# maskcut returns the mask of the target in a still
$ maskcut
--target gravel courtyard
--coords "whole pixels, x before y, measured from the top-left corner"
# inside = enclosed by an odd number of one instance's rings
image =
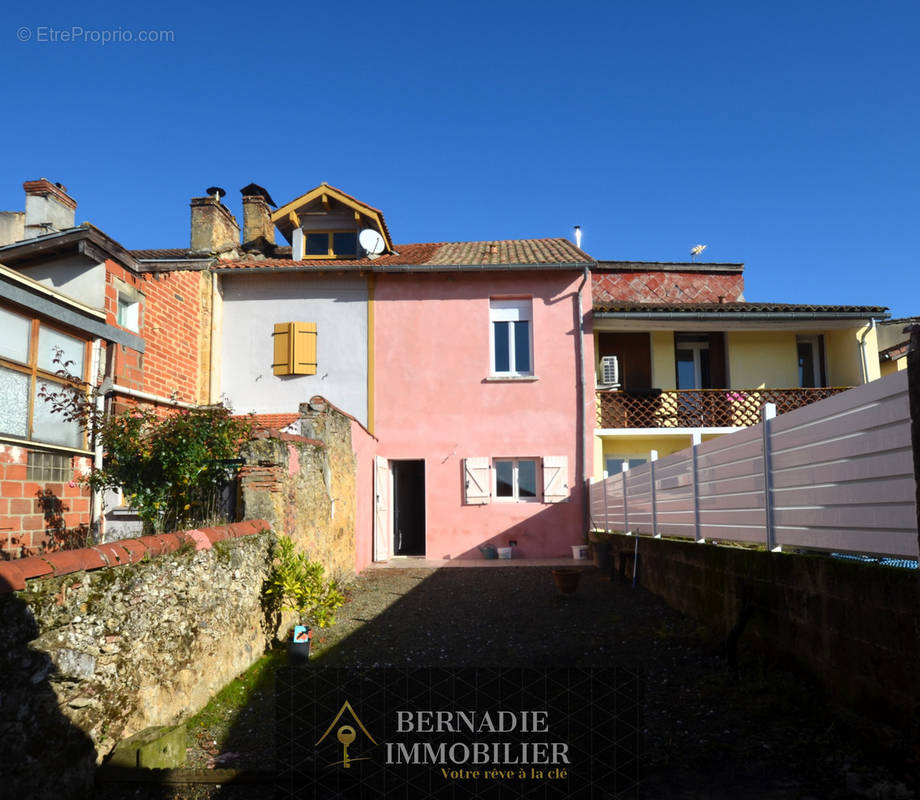
[[[776,665],[768,665],[742,650],[736,666],[729,666],[719,641],[640,587],[614,582],[591,566],[583,568],[579,590],[573,598],[557,595],[549,567],[430,568],[370,569],[355,581],[333,627],[315,632],[312,662],[317,666],[595,666],[617,664],[641,668],[646,674],[641,798],[799,798],[912,798],[917,758],[895,733],[826,705],[806,682]],[[233,718],[226,731],[213,731],[211,754],[189,750],[189,766],[265,767],[271,733],[271,691],[257,693],[247,708]],[[156,797],[264,797],[241,786],[197,794],[192,789]]]

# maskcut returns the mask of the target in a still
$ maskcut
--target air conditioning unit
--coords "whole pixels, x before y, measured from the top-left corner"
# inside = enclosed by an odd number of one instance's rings
[[[601,358],[600,371],[600,383],[605,386],[612,387],[619,387],[620,383],[619,366],[617,356],[605,356]]]

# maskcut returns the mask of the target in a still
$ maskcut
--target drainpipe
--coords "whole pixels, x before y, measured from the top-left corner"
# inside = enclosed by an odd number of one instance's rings
[[[219,329],[221,320],[219,319],[218,306],[220,300],[219,287],[219,275],[213,271],[211,285],[211,304],[209,354],[209,365],[208,404],[215,404],[219,401],[220,383],[220,355],[215,353],[215,349],[220,345]]]
[[[105,394],[107,396],[114,394],[125,396],[154,403],[187,409],[194,409],[200,407],[196,404],[177,400],[156,395],[150,393],[119,385],[113,383],[106,387]]]
[[[877,318],[871,317],[869,326],[860,337],[859,345],[861,358],[861,362],[863,373],[863,380],[864,384],[869,382],[868,369],[868,360],[866,352],[866,340],[870,332],[876,330]]]
[[[99,490],[93,490],[90,500],[90,513],[91,531],[95,532],[97,542],[101,542],[103,533],[102,522],[103,493]],[[95,339],[92,346],[92,351],[90,379],[94,385],[98,378],[101,355],[101,339]],[[103,446],[97,435],[95,428],[91,433],[94,445],[93,470],[101,470],[103,465]],[[95,419],[101,419],[104,412],[104,397],[102,392],[97,392],[94,401]]]
[[[588,532],[590,513],[590,488],[588,484],[588,449],[587,445],[588,425],[584,347],[583,290],[590,279],[590,272],[587,263],[583,270],[582,280],[577,291],[577,355],[579,363],[579,375],[578,392],[582,422],[580,432],[580,444],[582,456],[581,471],[581,480],[583,495],[583,531]]]

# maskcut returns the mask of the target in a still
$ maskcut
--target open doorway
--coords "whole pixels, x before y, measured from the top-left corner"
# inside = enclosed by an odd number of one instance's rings
[[[425,556],[425,462],[421,460],[395,460],[390,462],[393,485],[393,554],[401,556]]]

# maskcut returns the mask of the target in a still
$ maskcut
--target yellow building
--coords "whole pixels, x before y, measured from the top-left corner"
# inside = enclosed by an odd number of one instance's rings
[[[813,305],[745,302],[741,290],[741,265],[681,264],[660,265],[613,262],[598,262],[607,269],[594,279],[593,329],[596,359],[597,422],[595,431],[594,476],[621,470],[624,461],[634,465],[650,460],[654,451],[661,458],[691,445],[760,422],[762,405],[772,403],[783,413],[880,377],[876,323],[889,317],[883,307]],[[622,302],[611,296],[650,287],[666,302]],[[727,293],[712,301],[704,288],[710,284]],[[691,289],[705,301],[686,302]],[[667,281],[654,280],[666,273]]]

